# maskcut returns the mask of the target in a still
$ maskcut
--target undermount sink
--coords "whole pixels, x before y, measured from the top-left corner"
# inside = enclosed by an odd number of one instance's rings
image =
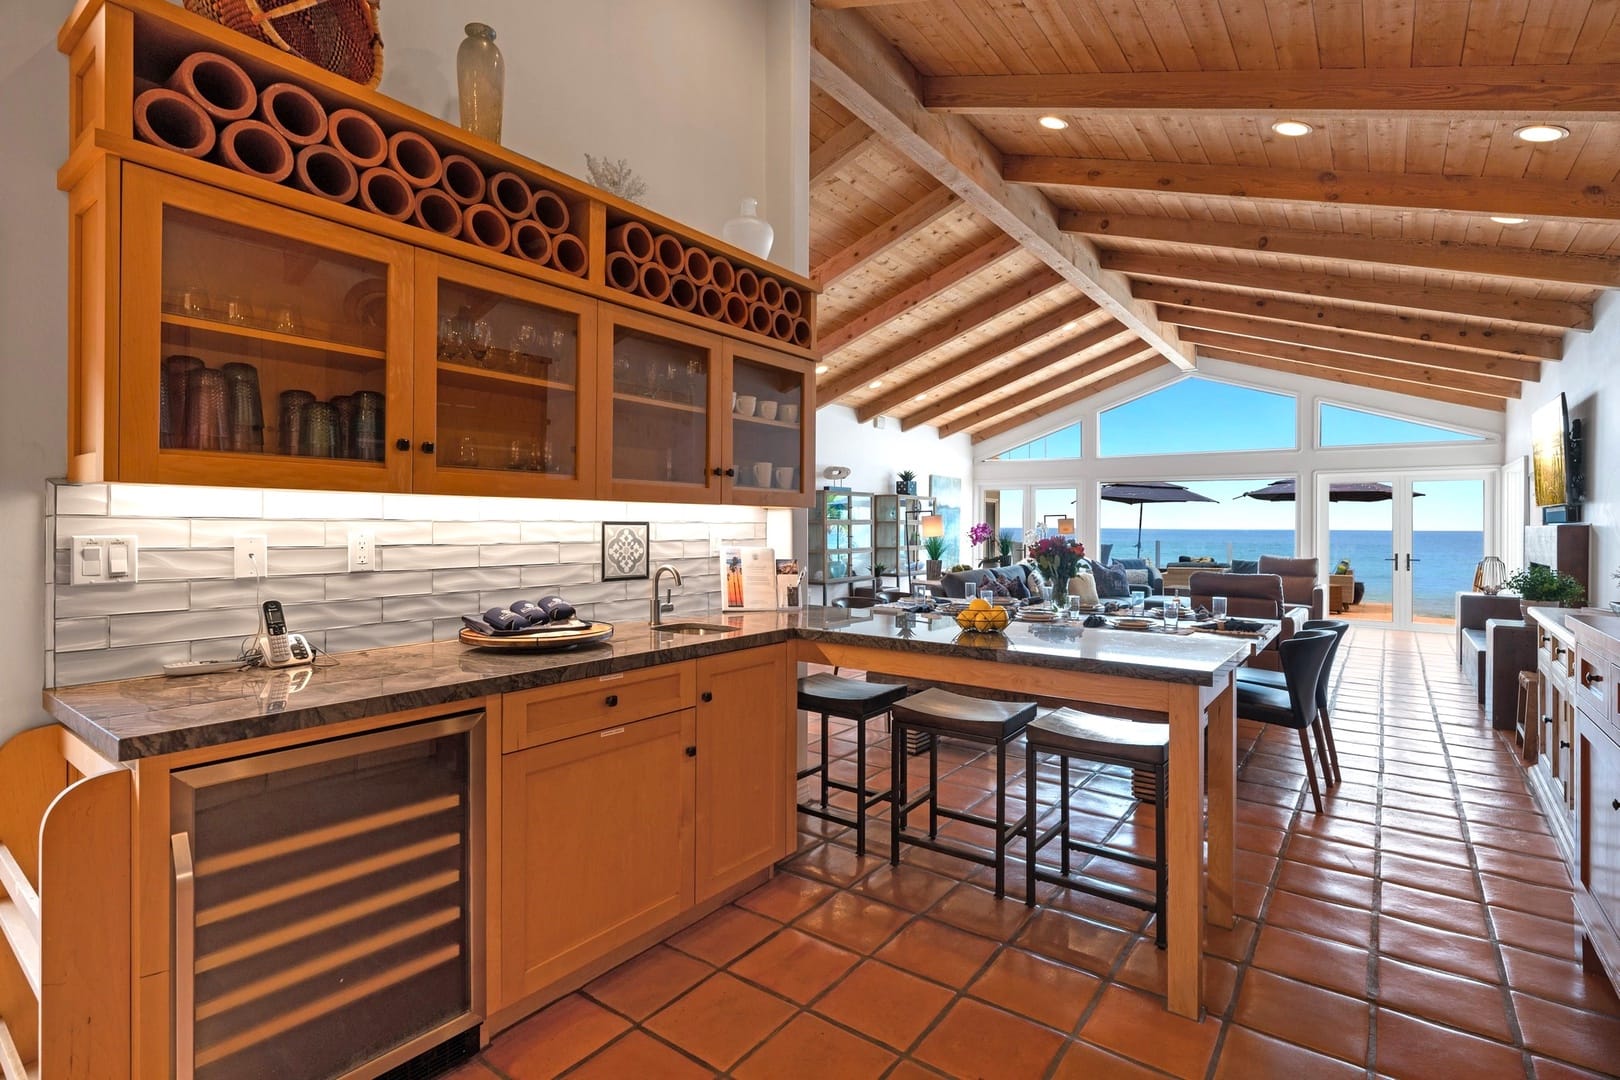
[[[730,625],[695,622],[675,622],[659,624],[651,628],[657,632],[695,636],[718,636],[735,632],[740,628]]]

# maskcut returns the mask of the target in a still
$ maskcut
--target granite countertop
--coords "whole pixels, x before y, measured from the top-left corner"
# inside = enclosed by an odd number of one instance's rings
[[[312,669],[250,670],[175,679],[157,676],[53,689],[43,693],[48,713],[110,760],[134,760],[412,709],[436,706],[797,639],[854,645],[1208,686],[1251,654],[1251,639],[1207,635],[1175,636],[1057,624],[1012,623],[1005,634],[963,638],[949,617],[929,619],[829,608],[794,612],[733,613],[700,617],[703,621],[736,625],[736,634],[704,639],[655,632],[646,623],[622,623],[608,642],[555,653],[490,652],[452,641],[384,648],[338,655]]]

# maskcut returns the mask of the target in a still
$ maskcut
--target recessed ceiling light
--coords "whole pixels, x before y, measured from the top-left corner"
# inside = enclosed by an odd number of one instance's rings
[[[929,396],[927,391],[915,395],[914,400],[920,401],[925,399]]]
[[[883,380],[874,380],[868,384],[868,389],[875,389],[880,388],[883,384]]]
[[[1044,115],[1039,118],[1038,123],[1043,127],[1049,130],[1057,131],[1066,129],[1069,125],[1067,121],[1059,117],[1052,115]]]
[[[1514,134],[1522,140],[1533,143],[1549,143],[1559,141],[1570,136],[1570,131],[1566,128],[1558,125],[1546,124],[1532,124],[1515,129]]]
[[[1063,326],[1062,329],[1067,332],[1075,330],[1079,325],[1078,321],[1071,321]]]
[[[1309,124],[1304,122],[1292,120],[1277,121],[1271,125],[1272,130],[1278,134],[1289,137],[1301,137],[1310,133],[1315,129]]]
[[[822,364],[817,366],[815,370],[818,375],[827,373],[830,365]]]
[[[1510,216],[1498,216],[1494,215],[1489,219],[1496,223],[1504,225],[1515,225],[1524,224],[1527,220],[1526,218]]]

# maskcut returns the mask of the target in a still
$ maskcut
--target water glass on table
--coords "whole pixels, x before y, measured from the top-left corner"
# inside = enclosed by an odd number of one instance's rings
[[[1211,599],[1211,610],[1212,618],[1219,624],[1224,624],[1227,616],[1227,598],[1223,596],[1216,596]]]
[[[1167,596],[1163,608],[1163,617],[1165,628],[1173,630],[1179,626],[1180,606],[1178,598],[1173,596]]]
[[[994,590],[989,588],[981,588],[978,592],[978,598],[983,600],[987,603],[993,603],[995,596]]]

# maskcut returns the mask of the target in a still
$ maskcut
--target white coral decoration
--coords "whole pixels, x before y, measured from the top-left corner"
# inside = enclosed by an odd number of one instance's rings
[[[612,162],[604,157],[599,158],[587,153],[585,157],[589,179],[594,185],[628,201],[639,202],[646,192],[646,184],[630,167],[626,159],[622,158]]]

